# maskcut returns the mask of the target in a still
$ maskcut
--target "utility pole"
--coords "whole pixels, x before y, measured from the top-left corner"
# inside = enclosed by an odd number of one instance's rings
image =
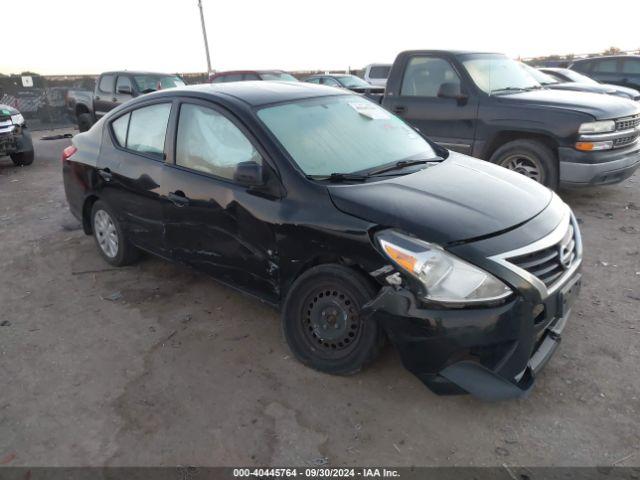
[[[207,36],[203,12],[202,4],[202,0],[198,0],[198,5],[200,13],[202,29],[204,41],[206,55],[207,65],[207,73],[210,74],[212,73],[211,63]]]

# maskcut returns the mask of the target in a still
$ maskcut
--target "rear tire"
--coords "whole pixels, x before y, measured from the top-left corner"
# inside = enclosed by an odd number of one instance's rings
[[[78,127],[80,132],[84,132],[88,131],[91,127],[93,123],[92,118],[90,113],[81,113],[83,114],[79,114],[77,119],[78,121]]]
[[[129,265],[139,258],[139,250],[126,239],[124,232],[113,211],[102,201],[98,200],[93,204],[91,214],[91,225],[95,241],[101,256],[110,264],[117,267]]]
[[[556,190],[558,186],[559,170],[557,158],[553,151],[543,143],[533,140],[514,140],[503,145],[494,152],[490,159],[491,162],[522,174],[546,186],[551,189]]]
[[[33,163],[35,155],[33,150],[25,151],[11,154],[10,156],[15,166],[25,166],[30,165]]]
[[[385,337],[381,326],[371,317],[364,319],[360,317],[359,313],[364,304],[373,298],[376,292],[371,282],[355,270],[336,264],[327,264],[314,267],[303,274],[295,281],[286,298],[282,315],[282,325],[285,338],[292,352],[299,361],[308,366],[325,373],[340,375],[354,374],[376,359],[384,346]]]

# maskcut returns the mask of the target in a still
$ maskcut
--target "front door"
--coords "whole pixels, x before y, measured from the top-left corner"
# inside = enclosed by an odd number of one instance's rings
[[[224,282],[265,298],[276,301],[278,297],[279,268],[274,227],[268,220],[281,205],[278,199],[255,194],[253,189],[238,181],[237,168],[239,164],[250,162],[266,167],[266,161],[245,129],[236,121],[208,102],[189,100],[181,104],[177,120],[173,161],[168,161],[162,183],[162,191],[164,206],[165,242],[171,257],[205,271]]]
[[[466,92],[460,76],[454,67],[447,59],[435,56],[414,56],[409,58],[405,68],[401,88],[398,96],[390,96],[385,99],[385,107],[419,129],[424,135],[449,149],[467,154],[471,153],[475,133],[478,102],[474,97],[467,97],[463,99],[443,98],[444,93],[449,94],[456,89],[462,93]]]

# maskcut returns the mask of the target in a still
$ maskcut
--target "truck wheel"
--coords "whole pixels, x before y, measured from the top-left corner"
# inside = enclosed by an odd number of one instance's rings
[[[25,152],[14,153],[10,155],[13,162],[16,166],[26,166],[32,164],[34,160],[34,150],[23,151]]]
[[[83,113],[79,115],[78,116],[78,127],[80,132],[84,132],[88,131],[91,127],[93,122],[92,123],[92,119],[91,114],[87,113]]]
[[[93,234],[101,256],[110,264],[118,267],[128,265],[134,262],[139,256],[139,250],[126,239],[124,232],[113,211],[103,202],[99,200],[94,203],[91,213],[91,223]]]
[[[359,316],[360,308],[375,296],[375,289],[360,273],[337,264],[328,264],[314,267],[304,273],[295,281],[286,298],[282,315],[282,325],[285,338],[292,352],[300,362],[315,369],[329,374],[346,375],[356,373],[378,356],[384,344],[385,337],[381,326],[371,318],[363,318]]]
[[[542,143],[534,140],[516,140],[507,143],[498,148],[493,154],[490,159],[491,162],[522,174],[554,190],[558,187],[558,164],[556,156],[551,149]]]

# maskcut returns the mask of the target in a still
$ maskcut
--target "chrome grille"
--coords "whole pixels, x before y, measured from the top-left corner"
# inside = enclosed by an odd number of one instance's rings
[[[552,286],[573,264],[577,257],[576,248],[576,237],[573,225],[569,223],[566,233],[559,242],[549,247],[519,256],[508,258],[506,260],[511,263],[528,272],[536,277],[548,287]]]
[[[631,144],[637,140],[638,136],[637,134],[635,135],[631,135],[623,137],[615,138],[613,141],[613,147],[615,148],[619,148]]]
[[[634,115],[636,116],[628,117],[616,120],[616,130],[620,131],[632,129],[640,126],[640,115]]]

